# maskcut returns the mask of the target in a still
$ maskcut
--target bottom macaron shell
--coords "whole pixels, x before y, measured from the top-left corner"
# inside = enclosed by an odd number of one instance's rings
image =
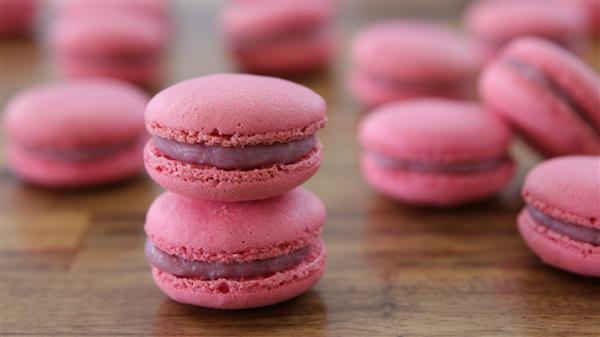
[[[518,227],[522,237],[531,250],[547,264],[563,270],[582,275],[600,277],[600,247],[585,243],[575,241],[557,233],[541,225],[536,224],[525,208],[520,214],[518,218]]]
[[[144,160],[148,174],[159,184],[164,188],[175,193],[186,196],[221,201],[243,201],[264,199],[275,196],[298,186],[315,174],[319,167],[322,159],[322,146],[319,141],[316,147],[299,162],[283,165],[274,165],[264,168],[249,170],[224,170],[212,167],[186,163],[170,159],[159,152],[150,141],[146,146],[144,152]]]
[[[385,169],[381,167],[369,155],[362,158],[362,173],[368,183],[374,188],[384,194],[410,203],[448,207],[470,202],[489,197],[500,191],[512,178],[514,170],[514,164],[510,162],[502,164],[496,169],[479,173],[459,175],[455,174],[434,174]]]
[[[66,57],[57,57],[56,61],[56,67],[60,76],[67,78],[94,77],[105,77],[121,79],[132,83],[152,85],[156,84],[160,81],[162,74],[162,64],[160,60],[154,60],[136,65],[115,63],[113,62],[97,63],[74,60]]]
[[[460,98],[468,98],[471,90],[467,83],[454,85],[448,90],[444,90],[432,88],[425,88],[408,85],[400,89],[381,86],[376,84],[365,74],[360,71],[352,72],[348,80],[348,84],[349,88],[356,96],[359,101],[368,106],[374,106],[393,101],[421,97]]]
[[[239,309],[260,307],[275,304],[298,296],[308,290],[319,281],[325,271],[326,263],[326,252],[324,243],[320,241],[318,254],[287,271],[276,273],[265,278],[256,278],[242,281],[221,279],[215,280],[201,280],[175,276],[153,268],[153,278],[158,287],[168,296],[177,302],[211,308],[226,309]]]
[[[81,162],[74,162],[53,160],[34,155],[10,144],[7,149],[7,158],[9,165],[14,172],[24,180],[37,185],[51,187],[62,187],[69,188],[90,186],[116,182],[136,175],[141,173],[143,166],[141,153],[143,140],[129,148],[116,154],[96,160]]]
[[[327,32],[318,36],[311,37],[300,40],[284,41],[256,47],[240,49],[233,47],[232,54],[241,67],[248,71],[259,73],[296,73],[320,68],[326,66],[331,59],[335,51],[335,40],[332,33]]]

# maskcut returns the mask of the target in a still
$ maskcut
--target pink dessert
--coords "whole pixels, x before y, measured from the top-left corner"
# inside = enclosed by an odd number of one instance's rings
[[[543,162],[530,171],[526,178],[522,193],[527,204],[518,218],[518,227],[527,245],[547,264],[570,272],[588,276],[600,277],[600,156],[566,156]]]
[[[266,306],[296,297],[311,288],[321,277],[325,269],[326,253],[323,241],[319,238],[325,217],[325,207],[314,194],[302,188],[298,188],[271,199],[248,202],[226,203],[187,198],[167,191],[157,198],[148,211],[145,228],[148,239],[146,243],[146,254],[152,266],[155,283],[170,297],[178,302],[219,309],[236,309]]]
[[[223,201],[239,201],[269,198],[294,188],[312,176],[320,165],[322,154],[322,145],[315,137],[315,132],[326,124],[325,103],[321,97],[309,89],[288,81],[270,77],[239,74],[217,74],[184,81],[165,89],[153,98],[146,109],[146,127],[152,137],[145,149],[146,168],[152,178],[169,191],[188,196]]]
[[[38,0],[3,0],[0,6],[0,37],[10,37],[26,35],[31,32],[34,18],[38,5]]]
[[[64,77],[109,77],[121,79],[145,86],[151,86],[156,84],[160,81],[162,73],[163,55],[167,40],[167,35],[163,26],[160,22],[143,15],[135,15],[127,11],[113,11],[106,13],[101,11],[94,15],[65,15],[60,17],[52,24],[49,35],[49,42],[57,72]]]
[[[221,15],[221,25],[225,35],[227,46],[236,62],[245,70],[251,72],[276,74],[287,73],[298,73],[312,70],[326,66],[332,58],[335,50],[335,38],[333,26],[333,20],[334,4],[328,1],[309,2],[289,1],[232,1],[223,8]]]
[[[600,79],[596,73],[578,58],[559,46],[543,39],[526,37],[518,39],[509,44],[496,60],[487,66],[481,76],[479,86],[480,95],[488,107],[510,121],[536,149],[546,156],[556,156],[572,154],[600,154],[600,95],[598,94]]]
[[[148,97],[138,89],[126,83],[113,80],[96,79],[94,80],[76,80],[47,84],[26,90],[11,99],[4,112],[4,124],[8,141],[7,154],[8,163],[14,172],[24,180],[31,183],[51,187],[75,187],[95,185],[114,182],[139,174],[143,166],[141,152],[146,139],[144,131],[143,114]]]
[[[586,14],[582,9],[579,3],[575,1],[561,1],[551,0],[542,2],[534,0],[504,1],[483,0],[472,2],[466,11],[465,18],[467,28],[473,37],[477,40],[482,53],[486,59],[490,59],[500,51],[502,47],[512,39],[523,36],[537,36],[551,40],[576,53],[583,53],[588,45],[587,36]]]
[[[470,43],[457,33],[436,23],[398,20],[390,20],[368,25],[354,39],[351,52],[354,68],[349,77],[349,86],[360,102],[369,107],[396,100],[425,96],[465,98],[471,94],[476,73],[479,68],[480,63]]]
[[[455,206],[489,197],[500,191],[511,179],[514,169],[514,165],[508,153],[511,136],[510,128],[500,119],[475,103],[440,99],[420,99],[384,105],[369,114],[362,122],[359,129],[359,140],[363,149],[362,170],[364,178],[375,189],[387,195],[409,203],[439,206]]]

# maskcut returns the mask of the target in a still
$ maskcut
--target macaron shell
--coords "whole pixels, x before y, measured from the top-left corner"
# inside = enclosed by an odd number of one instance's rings
[[[274,33],[279,34],[284,32],[297,31],[303,29],[311,29],[316,26],[322,25],[332,19],[334,5],[329,1],[322,1],[305,3],[297,1],[282,1],[278,2],[266,1],[242,1],[238,2],[231,2],[224,7],[220,17],[221,25],[229,39],[235,40],[260,39],[266,36],[270,36]]]
[[[260,278],[244,281],[221,279],[209,281],[179,277],[153,269],[153,279],[160,289],[172,299],[178,302],[212,308],[225,309],[239,309],[260,307],[275,304],[295,297],[307,291],[319,281],[325,271],[326,263],[326,251],[321,241],[321,253],[311,262],[304,262],[292,269],[274,274],[265,278]]]
[[[486,105],[491,109],[507,119],[519,130],[536,149],[546,156],[556,156],[572,154],[600,154],[600,139],[572,110],[564,101],[558,98],[542,86],[526,78],[504,63],[498,62],[489,65],[482,73],[479,84],[479,92]]]
[[[170,192],[163,193],[151,205],[147,215],[144,228],[148,237],[157,248],[169,254],[181,256],[188,259],[223,263],[244,262],[284,255],[317,241],[325,220],[326,212],[324,205],[313,193],[300,187],[281,195],[266,200],[231,203],[225,203],[184,197]]]
[[[505,156],[511,140],[511,131],[505,122],[476,103],[443,99],[421,99],[402,102],[392,103],[379,107],[368,115],[361,123],[359,130],[359,140],[364,150],[399,159],[408,160],[446,162],[463,162],[485,160]]]
[[[525,180],[522,194],[527,203],[539,209],[546,214],[564,221],[600,229],[600,156],[567,156],[548,160],[539,164],[530,171]]]
[[[144,134],[143,113],[149,98],[143,91],[127,83],[110,79],[91,79],[87,80],[76,80],[45,84],[25,90],[11,99],[4,111],[4,124],[8,140],[33,147],[66,148],[92,147],[127,142]]]
[[[552,231],[540,225],[537,225],[526,210],[523,210],[518,218],[518,227],[522,237],[533,252],[541,258],[546,264],[574,273],[582,275],[600,277],[600,247],[572,240],[565,236]]]
[[[446,27],[435,23],[422,21],[388,20],[369,25],[359,33],[353,42],[351,53],[356,67],[374,74],[409,81],[425,81],[432,82],[464,79],[475,74],[478,69],[480,62],[470,43],[458,33],[454,32]]]
[[[92,186],[116,182],[140,174],[143,167],[141,152],[143,145],[143,140],[126,150],[101,159],[83,162],[74,162],[54,160],[34,155],[13,145],[9,144],[7,148],[7,160],[10,167],[19,177],[28,182],[41,186],[59,188],[72,188]]]
[[[588,118],[592,120],[596,127],[600,130],[600,78],[597,73],[580,59],[563,48],[549,41],[538,38],[526,37],[515,40],[507,47],[502,56],[504,58],[516,58],[534,66],[547,76],[563,90],[568,93],[568,96],[575,102],[584,109]]]
[[[491,196],[500,191],[512,178],[515,165],[511,162],[503,164],[496,169],[477,173],[460,175],[456,174],[430,174],[398,170],[384,169],[369,156],[365,155],[362,159],[362,173],[364,178],[373,188],[390,197],[411,203],[444,207],[450,207],[470,202]]]
[[[298,84],[285,80],[271,77],[241,74],[215,74],[181,82],[162,91],[151,100],[146,109],[145,117],[147,130],[152,134],[188,143],[201,142],[210,145],[231,146],[288,141],[308,137],[325,124],[326,104],[322,97],[311,90]]]
[[[394,101],[427,96],[431,97],[452,98],[460,99],[470,97],[472,91],[470,83],[466,81],[453,85],[446,89],[436,88],[432,82],[432,88],[407,85],[396,88],[394,87],[378,85],[370,78],[370,75],[360,70],[355,70],[350,75],[348,79],[348,84],[349,88],[361,103],[368,107],[372,107]]]
[[[541,6],[539,1],[522,0],[518,1],[474,1],[467,9],[465,19],[468,28],[475,36],[500,39],[507,39],[526,34],[544,36],[548,38],[570,36],[580,34],[585,36],[585,16],[578,4],[567,1],[546,1]]]
[[[257,73],[275,73],[279,74],[303,72],[326,66],[329,62],[334,54],[336,49],[336,43],[333,31],[327,30],[301,39],[295,38],[268,43],[260,44],[248,47],[242,47],[236,46],[234,42],[230,47],[235,59],[243,69]]]
[[[264,199],[275,196],[298,186],[314,175],[320,166],[322,158],[322,146],[319,141],[316,148],[298,162],[285,165],[274,165],[264,168],[244,171],[240,170],[233,170],[229,171],[211,167],[180,162],[169,158],[163,155],[154,147],[151,141],[146,145],[144,152],[144,159],[147,172],[158,184],[170,191],[189,197],[202,198],[219,201],[240,201]]]

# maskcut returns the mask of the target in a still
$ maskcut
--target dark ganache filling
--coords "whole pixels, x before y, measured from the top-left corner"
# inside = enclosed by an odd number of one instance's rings
[[[305,27],[296,28],[292,30],[282,31],[277,31],[270,34],[252,38],[239,38],[235,40],[235,49],[242,49],[251,48],[268,44],[273,44],[288,41],[309,39],[318,37],[322,34],[324,34],[331,28],[329,23],[323,23],[323,24]]]
[[[558,233],[569,237],[577,241],[588,243],[593,245],[600,246],[600,230],[593,228],[567,222],[557,219],[546,214],[536,208],[531,206],[527,206],[528,213],[535,222],[544,226]]]
[[[145,254],[151,265],[164,272],[183,277],[191,277],[212,280],[222,278],[247,278],[259,276],[265,276],[290,269],[301,263],[310,252],[311,246],[306,246],[296,250],[286,255],[265,259],[242,263],[224,263],[189,260],[179,256],[169,254],[159,249],[147,240],[145,246]]]
[[[564,101],[599,137],[600,135],[600,128],[590,116],[590,113],[570,96],[567,91],[562,88],[559,84],[551,80],[551,78],[545,74],[541,70],[526,62],[512,58],[507,58],[503,62],[519,72],[521,74],[530,81],[547,88],[556,97]]]
[[[505,156],[477,161],[459,162],[449,163],[451,162],[430,162],[414,160],[409,160],[393,158],[375,153],[370,154],[378,164],[387,169],[409,171],[427,173],[456,174],[466,174],[492,170],[498,167],[504,163],[508,162],[508,158]]]
[[[151,64],[159,59],[160,51],[154,52],[139,52],[141,53],[132,52],[128,53],[98,54],[87,52],[74,52],[69,55],[71,58],[80,62],[95,64],[104,64],[111,65],[115,64],[128,65],[138,65]]]
[[[379,86],[397,90],[429,91],[438,93],[439,92],[461,92],[467,89],[467,87],[471,79],[467,76],[462,78],[458,78],[454,80],[438,81],[420,81],[396,79],[392,77],[373,73],[367,73],[366,76],[373,84]]]
[[[313,136],[299,140],[285,143],[276,143],[265,145],[257,145],[237,147],[232,147],[212,146],[201,144],[194,144],[182,143],[157,136],[153,136],[154,145],[164,154],[170,158],[189,163],[212,166],[217,168],[229,170],[238,169],[251,169],[274,164],[288,164],[297,162],[312,150],[317,145],[317,139]]]

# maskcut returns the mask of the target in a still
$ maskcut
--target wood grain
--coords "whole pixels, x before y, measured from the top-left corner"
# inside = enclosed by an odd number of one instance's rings
[[[169,300],[154,286],[143,252],[145,210],[161,189],[145,176],[120,185],[86,191],[57,192],[38,189],[19,182],[4,166],[1,172],[0,293],[0,334],[10,336],[307,336],[600,336],[600,281],[579,277],[546,267],[525,247],[516,230],[515,217],[522,205],[518,192],[525,172],[540,159],[517,140],[513,149],[520,163],[518,176],[500,197],[464,208],[448,210],[409,207],[384,198],[371,191],[360,179],[355,129],[362,112],[345,91],[344,78],[348,63],[344,52],[329,72],[295,79],[323,94],[329,105],[329,126],[319,134],[327,149],[323,169],[306,185],[323,199],[329,210],[324,236],[329,250],[328,273],[314,289],[292,301],[258,310],[218,311],[181,305]],[[214,20],[218,4],[210,2],[178,2],[176,14],[180,28],[172,47],[167,83],[203,74],[230,70],[219,46]],[[398,14],[425,15],[456,23],[463,2],[443,1],[409,1],[353,2],[343,6],[340,27],[345,51],[349,38],[359,25],[375,18]],[[44,51],[31,41],[2,41],[0,46],[1,64],[1,104],[21,88],[51,78]],[[599,66],[597,50],[589,58]]]

